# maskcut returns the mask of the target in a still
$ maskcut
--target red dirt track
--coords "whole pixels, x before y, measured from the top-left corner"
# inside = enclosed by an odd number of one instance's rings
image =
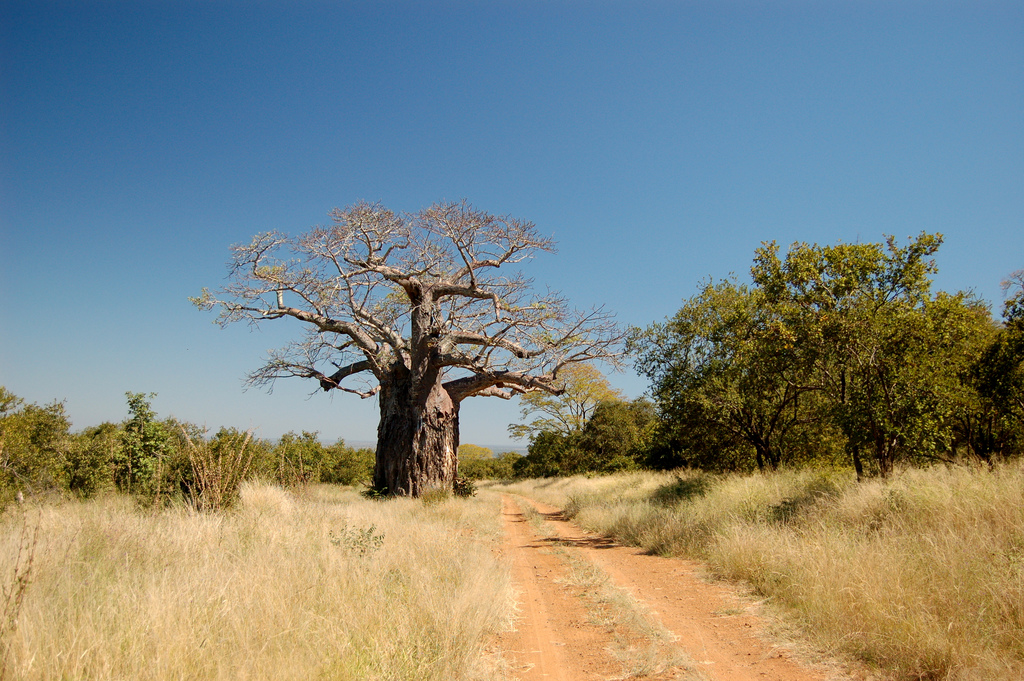
[[[505,556],[511,562],[514,582],[519,595],[519,615],[514,632],[502,636],[498,644],[510,662],[512,677],[524,681],[544,680],[571,681],[622,678],[622,665],[612,656],[613,634],[591,621],[582,602],[562,580],[567,570],[564,558],[551,549],[556,545],[598,566],[614,584],[644,604],[659,622],[677,637],[676,643],[693,661],[693,669],[674,669],[654,679],[708,679],[715,681],[833,681],[844,677],[799,662],[787,651],[762,638],[763,625],[749,604],[725,585],[711,584],[698,578],[698,564],[689,561],[644,555],[639,549],[619,545],[606,538],[583,531],[565,520],[558,509],[536,502],[504,495],[502,509],[506,529]],[[554,531],[554,537],[538,537],[517,504],[531,503]]]

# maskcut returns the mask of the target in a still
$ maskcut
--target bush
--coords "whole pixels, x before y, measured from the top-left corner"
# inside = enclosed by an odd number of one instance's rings
[[[119,450],[122,436],[119,426],[109,422],[87,429],[78,436],[67,454],[66,477],[68,488],[81,498],[89,498],[101,490],[114,486],[113,466]]]
[[[345,445],[344,440],[338,440],[335,444],[327,448],[328,458],[330,466],[325,472],[321,481],[343,485],[354,486],[365,482],[369,482],[372,476],[375,463],[375,454],[374,450],[367,448],[354,449]]]
[[[240,487],[252,463],[253,449],[246,450],[251,441],[251,431],[243,435],[235,431],[222,429],[212,441],[198,440],[199,444],[182,429],[194,475],[194,481],[188,495],[190,503],[200,511],[219,511],[231,506],[238,498]]]
[[[119,490],[130,494],[134,493],[152,499],[158,499],[165,491],[163,471],[164,460],[171,449],[171,435],[165,425],[156,420],[156,414],[149,402],[157,393],[146,394],[126,392],[130,417],[125,423],[121,432],[121,446],[114,459],[113,472],[114,482]]]
[[[62,488],[66,486],[65,475],[67,456],[72,444],[70,432],[70,421],[65,412],[64,403],[55,401],[44,407],[33,404],[24,405],[22,400],[0,386],[0,485],[10,492],[22,490],[28,492]]]
[[[469,479],[460,477],[455,479],[453,486],[453,492],[455,496],[462,497],[471,497],[476,495],[477,491],[474,482]]]

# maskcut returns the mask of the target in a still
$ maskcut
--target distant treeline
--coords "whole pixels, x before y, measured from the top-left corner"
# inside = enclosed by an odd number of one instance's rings
[[[27,404],[0,385],[0,502],[7,503],[19,492],[69,491],[84,498],[105,490],[117,490],[155,501],[181,498],[193,501],[228,476],[256,477],[290,486],[321,482],[351,484],[370,478],[374,461],[373,450],[348,448],[342,440],[328,446],[320,442],[315,432],[287,433],[276,442],[256,439],[234,428],[222,428],[212,435],[200,426],[171,418],[159,419],[149,403],[155,394],[126,393],[129,417],[120,423],[104,423],[74,434],[62,401],[42,406]]]

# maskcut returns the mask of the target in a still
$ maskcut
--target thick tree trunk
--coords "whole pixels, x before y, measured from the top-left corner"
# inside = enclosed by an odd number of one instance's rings
[[[458,403],[454,402],[442,386],[439,378],[427,385],[419,385],[405,372],[381,382],[380,403],[381,416],[379,425],[373,487],[380,492],[391,495],[418,497],[429,490],[437,488],[451,490],[457,473],[457,451],[459,443]]]

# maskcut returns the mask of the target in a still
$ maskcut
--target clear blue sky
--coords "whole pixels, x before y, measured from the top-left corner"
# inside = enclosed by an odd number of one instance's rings
[[[229,246],[267,229],[296,232],[326,221],[329,209],[365,199],[412,211],[441,199],[467,199],[479,208],[531,220],[559,241],[559,254],[534,260],[528,272],[583,307],[606,303],[624,324],[645,325],[673,314],[705,277],[747,276],[754,250],[763,240],[833,243],[939,231],[944,234],[937,289],[970,289],[999,308],[1002,278],[1024,265],[1024,2],[609,2],[513,1],[379,2],[107,1],[86,3],[0,0],[0,291],[5,307],[0,327],[0,385],[35,403],[64,400],[76,429],[126,417],[124,391],[157,392],[156,411],[210,426],[256,427],[264,438],[304,429],[357,442],[376,438],[377,404],[351,396],[314,394],[310,383],[281,381],[273,393],[241,389],[245,374],[298,329],[283,320],[254,333],[243,327],[220,330],[186,298],[224,283]],[[516,404],[480,397],[462,407],[462,442],[501,445]],[[611,379],[633,397],[647,386],[628,373]]]

